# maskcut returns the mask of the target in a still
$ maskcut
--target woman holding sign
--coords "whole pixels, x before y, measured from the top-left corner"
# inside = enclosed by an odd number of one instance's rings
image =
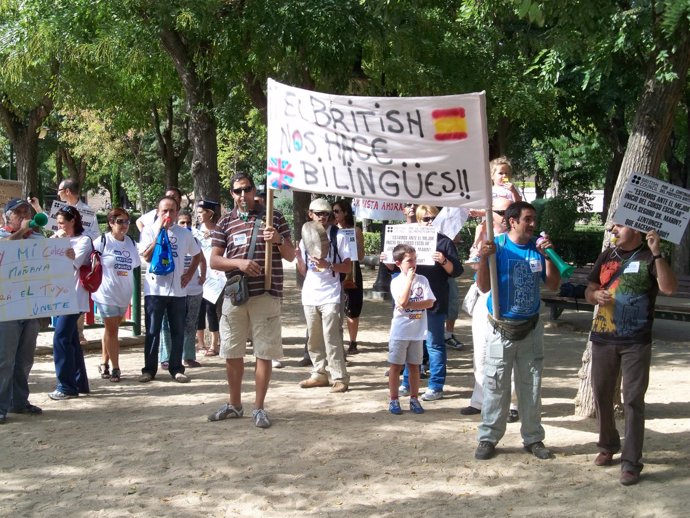
[[[346,354],[358,354],[357,337],[359,325],[359,317],[361,313],[363,302],[363,281],[360,263],[364,258],[364,243],[362,230],[355,225],[354,217],[351,204],[345,199],[336,201],[333,205],[333,211],[335,222],[340,232],[347,229],[354,233],[357,252],[357,257],[352,257],[352,269],[345,277],[342,284],[344,295],[344,310],[346,318],[350,342]]]
[[[89,384],[82,350],[80,344],[77,323],[81,313],[89,311],[89,294],[80,282],[79,270],[82,265],[88,262],[93,246],[90,237],[83,235],[84,229],[80,213],[75,207],[65,206],[57,212],[56,218],[59,229],[55,235],[69,238],[71,246],[75,254],[73,262],[74,267],[75,289],[77,293],[77,304],[76,313],[55,317],[55,329],[53,341],[53,350],[57,381],[56,389],[47,395],[54,400],[63,400],[77,397],[81,393],[89,393]]]
[[[121,208],[115,208],[108,213],[107,222],[110,232],[104,235],[94,244],[95,249],[102,253],[103,280],[99,288],[91,297],[98,305],[98,310],[103,318],[105,330],[102,340],[102,352],[103,362],[99,367],[102,379],[108,379],[112,382],[119,382],[121,375],[119,364],[119,326],[129,306],[133,291],[133,279],[134,269],[140,266],[140,260],[136,244],[131,236],[127,235],[131,221],[128,212]],[[109,361],[112,361],[112,371],[109,370]]]

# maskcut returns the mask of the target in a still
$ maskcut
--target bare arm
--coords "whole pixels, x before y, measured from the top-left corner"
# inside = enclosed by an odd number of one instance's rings
[[[670,266],[662,256],[661,258],[655,259],[656,265],[657,280],[660,291],[666,295],[671,295],[677,290],[678,284],[676,276]],[[661,256],[660,245],[660,239],[656,231],[650,231],[646,236],[646,240],[651,252],[655,256]]]

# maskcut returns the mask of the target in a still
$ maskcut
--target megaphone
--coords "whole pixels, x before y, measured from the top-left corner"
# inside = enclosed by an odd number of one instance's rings
[[[34,217],[29,223],[29,227],[33,229],[38,229],[45,226],[48,222],[48,216],[44,213],[37,213]]]
[[[557,254],[553,248],[548,248],[544,251],[551,261],[552,261],[559,271],[562,280],[566,280],[570,278],[575,269],[575,268],[567,263]],[[543,238],[544,233],[542,231],[542,237],[537,240],[538,244]]]

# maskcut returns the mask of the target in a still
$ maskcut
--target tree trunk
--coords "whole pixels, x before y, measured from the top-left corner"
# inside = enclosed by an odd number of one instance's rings
[[[192,56],[197,53],[202,54],[208,51],[202,43],[197,49],[190,49],[176,31],[164,27],[161,31],[161,39],[163,47],[171,58],[185,92],[186,111],[189,117],[189,139],[193,150],[191,171],[194,182],[195,196],[213,199],[217,199],[220,192],[220,185],[217,164],[217,129],[213,111],[212,93],[209,80],[201,78],[197,73],[196,66]]]
[[[625,151],[625,144],[629,138],[625,125],[625,106],[621,103],[617,103],[613,114],[609,121],[609,125],[601,130],[609,143],[613,155],[608,165],[606,175],[604,186],[603,208],[601,216],[602,221],[606,221],[609,213],[609,207],[618,176],[622,163]]]
[[[164,128],[161,131],[161,123],[157,107],[154,104],[151,111],[153,122],[153,126],[158,145],[158,153],[164,165],[166,181],[166,186],[179,187],[179,172],[183,164],[190,147],[189,132],[189,119],[186,117],[182,124],[184,128],[182,141],[177,147],[174,138],[174,114],[173,97],[169,97],[166,109],[166,119]]]
[[[53,107],[53,101],[46,95],[40,105],[22,114],[21,118],[17,115],[21,111],[13,107],[10,99],[4,98],[0,104],[0,121],[8,138],[14,147],[16,162],[17,179],[22,183],[23,196],[28,196],[30,192],[37,196],[38,190],[38,138],[41,125],[48,116]]]
[[[636,113],[621,168],[608,212],[607,225],[610,224],[610,217],[618,206],[623,189],[633,174],[657,176],[672,129],[677,106],[684,92],[690,63],[690,34],[684,26],[677,34],[676,51],[670,58],[670,66],[676,75],[676,79],[661,82],[657,77],[657,70],[650,66]],[[575,414],[583,416],[593,416],[596,412],[592,404],[590,355],[583,355],[583,365],[580,371],[584,375],[575,401],[576,405]],[[609,242],[607,235],[603,243]]]

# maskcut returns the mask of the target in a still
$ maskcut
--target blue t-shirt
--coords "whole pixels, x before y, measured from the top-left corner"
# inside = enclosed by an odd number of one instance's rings
[[[535,239],[524,245],[520,245],[511,241],[507,234],[502,234],[494,239],[497,249],[496,258],[498,278],[499,306],[502,318],[520,319],[525,320],[539,313],[540,305],[540,279],[545,281],[546,271],[545,258],[537,251]],[[492,315],[492,296],[490,295],[487,301],[488,310]]]

